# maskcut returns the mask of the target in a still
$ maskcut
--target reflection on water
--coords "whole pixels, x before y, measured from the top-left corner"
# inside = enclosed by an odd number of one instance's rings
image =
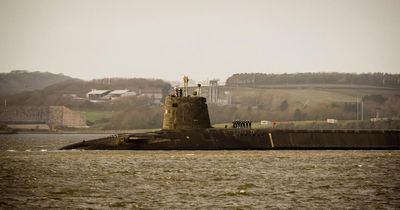
[[[234,208],[318,209],[325,208],[340,209],[348,208],[365,209],[394,209],[400,207],[400,151],[57,151],[59,147],[82,140],[100,137],[105,135],[66,135],[23,134],[19,135],[0,135],[0,209],[19,208],[23,209],[38,208],[105,208],[184,209]]]

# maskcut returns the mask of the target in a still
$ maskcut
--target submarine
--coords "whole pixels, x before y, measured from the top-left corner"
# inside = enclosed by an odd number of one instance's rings
[[[182,94],[182,89],[177,91],[174,95],[170,95],[165,98],[163,125],[161,130],[152,132],[142,133],[122,133],[103,138],[85,141],[65,146],[59,149],[66,150],[72,149],[93,150],[247,150],[302,149],[400,149],[400,130],[304,130],[268,128],[254,129],[249,126],[234,126],[227,128],[214,128],[211,126],[206,98],[199,94],[187,95],[187,81],[185,84],[185,94]]]

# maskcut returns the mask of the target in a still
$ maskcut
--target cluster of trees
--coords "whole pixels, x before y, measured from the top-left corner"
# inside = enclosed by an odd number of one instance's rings
[[[142,106],[137,107],[133,107],[123,110],[116,112],[112,116],[111,118],[106,120],[102,126],[102,128],[106,129],[117,130],[138,129],[155,128],[161,128],[162,126],[163,113],[162,107],[155,105],[149,105],[144,107]]]
[[[280,74],[251,73],[234,74],[226,80],[226,85],[234,87],[237,86],[250,87],[268,85],[288,85],[311,84],[327,84],[350,85],[363,85],[383,87],[391,87],[400,88],[400,74],[374,73],[365,73],[361,74],[349,73],[341,73],[334,72],[330,73],[310,73]]]

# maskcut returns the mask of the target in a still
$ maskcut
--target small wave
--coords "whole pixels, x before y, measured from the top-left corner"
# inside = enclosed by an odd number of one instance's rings
[[[28,152],[31,152],[31,149],[27,149],[24,151]]]
[[[7,150],[7,152],[16,152],[16,150],[15,150],[9,149],[11,150]]]
[[[43,149],[39,150],[42,152],[47,152],[47,149]]]

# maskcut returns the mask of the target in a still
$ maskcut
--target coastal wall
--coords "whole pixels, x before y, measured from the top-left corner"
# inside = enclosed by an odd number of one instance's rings
[[[48,107],[44,106],[9,106],[11,107],[3,108],[0,112],[0,122],[45,122],[49,121],[49,116]]]
[[[51,127],[79,127],[86,126],[86,118],[84,114],[76,111],[71,110],[64,106],[11,106],[0,110],[0,122],[8,124],[12,124],[17,123],[22,124],[39,123],[43,123],[47,124]]]
[[[71,127],[79,127],[86,126],[86,117],[83,113],[71,110],[64,106],[51,106],[49,107],[50,117],[49,122],[54,125],[56,126]]]

